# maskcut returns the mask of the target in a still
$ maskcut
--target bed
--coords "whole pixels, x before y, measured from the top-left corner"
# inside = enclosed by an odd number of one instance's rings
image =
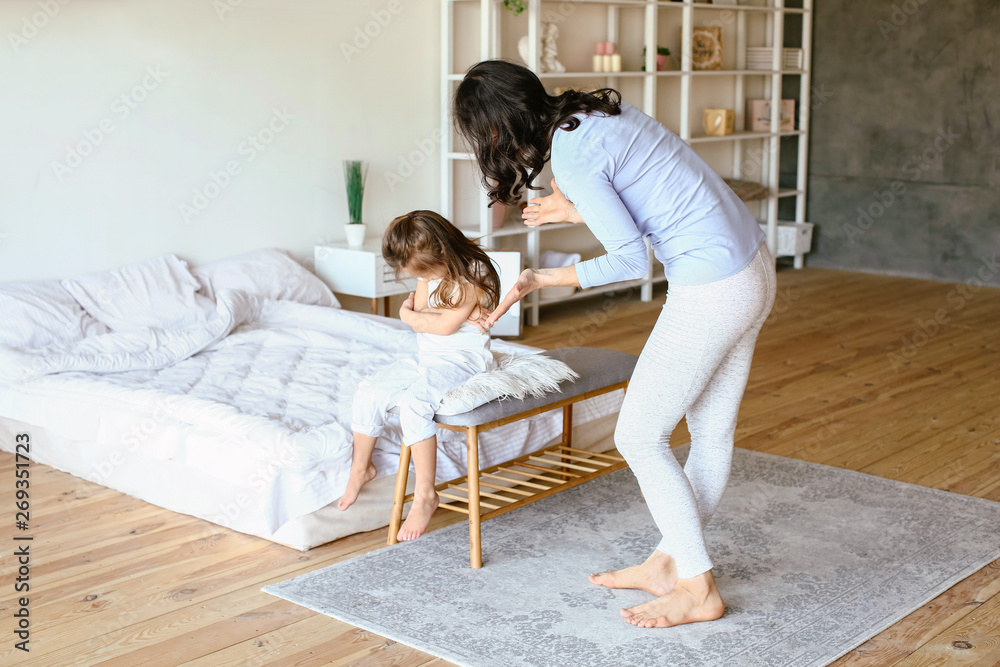
[[[12,452],[17,432],[31,434],[33,460],[161,506],[304,551],[348,534],[384,527],[389,518],[400,445],[398,424],[381,437],[373,460],[379,472],[349,511],[339,512],[333,502],[343,494],[351,461],[350,406],[356,383],[386,364],[415,352],[415,335],[399,320],[343,310],[325,284],[281,250],[265,249],[193,268],[171,254],[116,269],[57,281],[0,284],[0,447]],[[485,433],[481,442],[483,465],[508,460],[558,439],[563,431],[559,409]],[[576,445],[597,451],[609,449],[622,394],[618,392],[579,403],[573,418]],[[465,440],[457,433],[441,432],[437,475],[443,480],[465,475]],[[538,350],[495,339],[494,351],[528,355]]]

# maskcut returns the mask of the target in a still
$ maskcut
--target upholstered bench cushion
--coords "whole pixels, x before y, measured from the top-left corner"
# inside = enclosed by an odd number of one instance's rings
[[[539,353],[561,360],[579,374],[579,379],[561,383],[559,392],[552,392],[539,397],[528,397],[524,399],[496,399],[467,412],[454,415],[435,415],[435,422],[453,426],[481,425],[516,414],[628,380],[631,376],[637,360],[637,356],[619,351],[585,347],[568,347]]]

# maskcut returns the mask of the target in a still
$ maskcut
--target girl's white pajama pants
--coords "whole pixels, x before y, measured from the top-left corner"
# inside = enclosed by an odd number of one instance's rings
[[[397,406],[404,445],[410,446],[435,435],[437,431],[433,418],[444,396],[477,373],[484,370],[482,356],[462,355],[421,354],[416,357],[396,361],[360,383],[353,402],[352,429],[361,434],[377,437],[381,434],[389,411]]]
[[[712,568],[702,532],[721,500],[729,477],[737,415],[749,374],[756,338],[771,310],[775,295],[774,263],[764,243],[748,266],[733,276],[707,284],[692,286],[669,285],[665,306],[640,355],[621,409],[614,442],[636,477],[648,507],[662,537],[656,550],[674,557],[680,579],[692,578]],[[685,414],[691,437],[690,452],[682,470],[669,445],[669,436]]]

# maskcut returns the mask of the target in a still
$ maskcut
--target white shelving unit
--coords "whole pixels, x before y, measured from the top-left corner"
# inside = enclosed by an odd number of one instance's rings
[[[528,65],[548,87],[585,85],[620,89],[624,98],[658,120],[695,148],[721,176],[761,182],[769,192],[766,198],[746,204],[766,229],[769,250],[777,257],[779,199],[794,198],[794,220],[781,223],[805,226],[806,172],[808,146],[812,0],[749,0],[752,4],[708,4],[686,0],[526,0],[525,20],[513,17],[500,0],[441,0],[441,123],[443,142],[441,213],[471,236],[480,237],[487,246],[519,245],[528,266],[538,266],[544,243],[560,230],[583,227],[567,223],[528,227],[515,220],[497,228],[484,191],[473,182],[478,179],[473,156],[459,151],[450,113],[454,91],[468,67],[478,61],[501,57],[520,60],[513,45],[522,34],[529,35]],[[602,39],[615,43],[628,71],[605,73],[586,71],[539,73],[541,27],[544,19],[556,17],[560,21],[559,58],[571,71],[574,65],[587,66],[579,51],[566,53],[563,44],[584,45]],[[526,298],[526,323],[537,325],[541,305],[639,286],[643,300],[650,301],[654,284],[663,280],[662,269],[649,250],[651,271],[642,279],[579,291],[568,297],[543,300],[537,290]],[[723,27],[723,71],[692,70],[692,27],[705,25]],[[702,108],[709,106],[735,109],[735,133],[727,136],[709,136],[700,131]],[[794,16],[801,29],[802,69],[789,70],[782,67],[786,18]],[[749,97],[771,99],[771,131],[746,131],[745,100]],[[797,77],[798,98],[794,130],[781,131],[779,113],[785,76]],[[795,185],[789,188],[780,186],[782,139],[797,139]],[[771,70],[746,69],[747,46],[766,46],[774,50]],[[657,45],[665,45],[680,56],[680,69],[656,72]],[[472,184],[478,194],[472,209],[457,206],[457,188]],[[604,7],[605,30],[593,32],[594,13]],[[462,62],[456,56],[456,36],[465,41]],[[645,71],[638,71],[641,59],[630,55],[641,53],[645,45]],[[604,252],[591,236],[591,256]],[[585,32],[593,41],[579,42],[576,33]],[[465,179],[455,175],[458,169],[465,169]]]

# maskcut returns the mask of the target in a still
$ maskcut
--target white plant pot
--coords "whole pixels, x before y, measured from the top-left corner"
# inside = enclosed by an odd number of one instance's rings
[[[345,225],[345,233],[347,242],[349,246],[361,246],[364,244],[366,232],[366,223],[350,223]]]

